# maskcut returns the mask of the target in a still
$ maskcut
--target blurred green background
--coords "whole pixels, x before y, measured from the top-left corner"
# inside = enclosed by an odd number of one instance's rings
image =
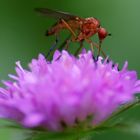
[[[105,39],[103,43],[102,47],[107,54],[116,62],[117,62],[122,66],[125,60],[129,61],[129,69],[133,69],[137,71],[140,78],[140,34],[140,0],[68,0],[70,1],[62,0],[0,0],[0,79],[8,79],[8,73],[14,73],[15,62],[20,60],[23,66],[27,68],[27,65],[32,59],[37,57],[39,53],[47,53],[55,38],[53,36],[48,38],[44,36],[45,31],[53,24],[56,20],[41,16],[34,12],[34,8],[39,7],[47,7],[53,9],[57,9],[63,11],[69,12],[83,17],[90,17],[92,16],[100,19],[102,26],[112,33],[112,36]],[[102,134],[96,134],[93,139],[96,140],[96,139],[100,140],[104,139],[125,140],[139,140],[140,136],[134,134],[128,133],[124,133],[117,131],[109,131]],[[17,140],[22,138],[19,131],[4,129],[0,128],[0,140]],[[140,123],[140,107],[137,107],[124,114],[124,118],[132,120],[138,119]],[[60,38],[60,42],[64,40],[65,36],[69,34],[68,32],[64,32]],[[17,132],[20,136],[14,136]]]

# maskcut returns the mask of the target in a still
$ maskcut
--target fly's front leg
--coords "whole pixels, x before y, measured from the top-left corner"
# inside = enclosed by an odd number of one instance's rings
[[[93,42],[95,47],[98,49],[98,55],[99,57],[101,52],[102,54],[102,55],[105,59],[107,57],[104,51],[102,50],[101,45],[102,41],[99,41],[99,45],[97,45],[97,44]]]
[[[101,50],[101,46],[102,42],[103,41],[99,40],[99,44],[98,55],[99,57]]]
[[[99,45],[94,42],[93,41],[89,39],[85,39],[90,45],[93,55],[94,53],[94,45],[98,50],[98,55],[99,57],[99,52],[101,52],[104,58],[106,58],[106,54],[105,53],[101,48],[100,43]]]

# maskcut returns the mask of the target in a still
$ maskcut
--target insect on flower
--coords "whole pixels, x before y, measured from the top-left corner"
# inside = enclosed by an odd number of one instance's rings
[[[72,36],[71,37],[70,39],[66,41],[66,45],[68,48],[68,43],[71,41],[76,42],[80,42],[82,45],[82,43],[84,40],[89,43],[92,51],[94,46],[98,48],[98,55],[100,55],[100,49],[105,58],[105,55],[101,49],[101,44],[104,39],[111,34],[108,33],[105,28],[101,27],[99,20],[95,18],[91,17],[86,18],[82,18],[78,16],[72,15],[68,13],[59,11],[52,10],[47,8],[36,8],[35,11],[39,12],[46,16],[51,17],[58,19],[58,22],[54,25],[46,32],[46,36],[55,35],[57,36],[59,32],[63,29],[66,29],[70,31]],[[98,45],[89,38],[96,34],[98,34],[99,41],[99,45]],[[57,44],[57,40],[56,38],[56,42]]]

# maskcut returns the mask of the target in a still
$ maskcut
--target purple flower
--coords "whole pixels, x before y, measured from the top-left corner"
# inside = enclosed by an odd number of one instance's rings
[[[62,51],[62,53],[56,51],[53,58],[51,62],[47,61],[44,56],[40,54],[38,59],[33,59],[29,66],[30,70],[26,70],[21,67],[20,62],[16,63],[17,67],[16,68],[17,76],[9,75],[15,81],[5,81],[4,83],[6,87],[4,88],[0,88],[0,117],[14,120],[20,123],[26,127],[41,127],[46,128],[49,130],[58,131],[63,129],[64,125],[71,127],[77,125],[77,119],[79,123],[86,120],[89,115],[93,116],[91,124],[94,125],[106,119],[121,105],[135,100],[135,94],[140,92],[140,80],[137,80],[137,75],[135,71],[131,71],[127,70],[127,63],[126,61],[122,69],[123,70],[118,70],[118,65],[113,65],[112,61],[103,60],[100,56],[97,62],[93,59],[91,51],[81,53],[78,58],[71,55],[66,51]]]

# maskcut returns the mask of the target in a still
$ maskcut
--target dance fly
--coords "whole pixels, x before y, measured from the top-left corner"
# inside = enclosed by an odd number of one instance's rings
[[[58,20],[56,24],[52,26],[48,31],[47,29],[46,36],[55,35],[57,36],[61,30],[65,29],[70,31],[71,35],[71,39],[70,40],[74,42],[83,42],[84,40],[89,43],[92,51],[93,51],[93,46],[96,46],[98,49],[98,55],[100,54],[101,46],[102,41],[108,36],[110,35],[105,28],[101,27],[99,20],[93,17],[84,18],[64,12],[53,10],[46,8],[37,8],[34,10],[46,16],[54,18]],[[99,43],[98,45],[91,40],[90,38],[96,34],[98,35]]]

